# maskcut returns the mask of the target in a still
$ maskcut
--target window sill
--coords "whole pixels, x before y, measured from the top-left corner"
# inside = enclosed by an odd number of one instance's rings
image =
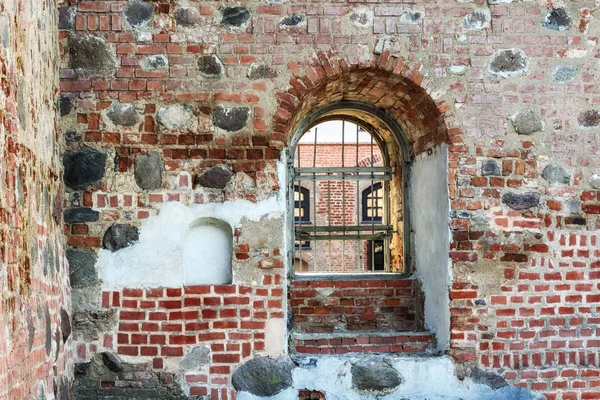
[[[298,281],[335,281],[358,280],[389,280],[408,279],[410,275],[402,273],[391,273],[379,272],[377,273],[296,273],[293,280]]]

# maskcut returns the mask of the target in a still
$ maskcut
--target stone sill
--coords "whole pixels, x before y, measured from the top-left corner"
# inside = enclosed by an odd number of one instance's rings
[[[367,280],[403,280],[408,279],[410,275],[406,274],[392,273],[362,273],[358,274],[340,273],[296,273],[292,280],[295,281],[344,281]]]

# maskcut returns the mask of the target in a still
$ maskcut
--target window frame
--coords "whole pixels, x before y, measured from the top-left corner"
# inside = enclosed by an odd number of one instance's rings
[[[287,149],[287,165],[288,210],[286,214],[288,238],[288,247],[291,251],[287,251],[288,278],[295,280],[316,280],[331,281],[357,279],[367,280],[374,279],[404,279],[410,276],[413,270],[412,262],[409,193],[409,182],[411,158],[409,144],[400,126],[383,110],[369,104],[347,100],[340,100],[318,108],[312,111],[296,125],[289,145]],[[402,272],[393,272],[337,273],[333,272],[323,273],[303,273],[299,275],[295,274],[293,263],[295,257],[294,236],[294,218],[290,218],[294,211],[293,199],[294,175],[294,157],[299,140],[310,128],[323,122],[341,119],[355,123],[375,138],[381,150],[384,161],[392,162],[389,158],[389,146],[394,145],[399,154],[399,159],[393,161],[402,165],[402,226],[403,230],[402,259]],[[385,127],[390,133],[388,141],[382,141],[375,125]]]

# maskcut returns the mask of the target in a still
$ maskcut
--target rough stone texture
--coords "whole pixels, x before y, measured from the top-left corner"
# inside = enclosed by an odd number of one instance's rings
[[[137,227],[125,224],[113,224],[105,233],[103,239],[103,246],[104,248],[113,252],[127,247],[135,243],[139,240],[139,232]]]
[[[502,200],[506,205],[515,210],[524,210],[530,208],[535,207],[539,205],[540,197],[537,193],[530,192],[522,194],[512,193],[507,193],[502,196]]]
[[[138,123],[138,115],[136,111],[134,106],[130,104],[120,103],[113,103],[110,107],[107,116],[115,125],[128,126],[128,127],[133,126]]]
[[[59,18],[58,29],[72,29],[74,25],[74,9],[71,7],[64,6],[59,8]]]
[[[553,8],[547,15],[542,25],[547,28],[553,30],[561,31],[570,29],[572,25],[572,20],[570,15],[565,8]]]
[[[61,97],[58,102],[59,111],[61,116],[65,116],[68,115],[71,111],[73,106],[70,98],[66,97]]]
[[[136,182],[139,187],[146,190],[160,189],[162,185],[163,162],[160,154],[156,151],[151,151],[145,155],[138,155],[135,159],[135,168],[134,173]]]
[[[63,343],[66,343],[68,339],[71,334],[71,330],[72,330],[70,317],[67,311],[62,308],[61,307],[60,314],[60,322],[62,335]]]
[[[400,22],[406,24],[416,24],[420,23],[423,19],[424,17],[424,13],[420,11],[414,11],[406,10],[400,17]]]
[[[98,221],[100,213],[97,211],[90,208],[82,207],[78,207],[65,210],[63,215],[65,223],[78,223],[93,222]]]
[[[250,11],[246,7],[240,6],[234,7],[226,7],[221,10],[221,25],[230,28],[238,28],[242,27],[249,21],[250,17]]]
[[[543,128],[543,124],[538,114],[530,109],[520,109],[517,113],[510,117],[513,127],[518,134],[525,135],[529,135],[542,130]]]
[[[164,55],[158,54],[160,55],[152,55],[148,56],[141,60],[140,65],[144,71],[151,71],[162,70],[167,69],[169,65],[168,58]]]
[[[224,73],[224,67],[220,59],[215,55],[204,55],[199,58],[197,62],[198,69],[203,76],[207,78],[216,78],[221,77]]]
[[[492,57],[487,71],[493,76],[499,78],[506,78],[520,76],[526,73],[529,69],[529,61],[527,56],[523,50],[515,48],[511,49],[498,50]]]
[[[485,176],[500,176],[501,172],[497,162],[494,160],[485,160],[482,164],[482,175]]]
[[[350,22],[355,26],[361,28],[365,28],[373,25],[373,21],[374,15],[373,11],[365,8],[360,8],[354,10],[349,16]]]
[[[112,353],[108,352],[105,352],[101,353],[103,364],[111,371],[117,373],[123,371],[123,367],[118,357]]]
[[[48,305],[46,305],[45,308],[45,345],[46,355],[49,356],[52,348],[52,323],[49,311]]]
[[[233,173],[228,169],[222,166],[215,166],[204,172],[204,173],[197,177],[196,184],[198,184],[205,187],[222,189],[226,187],[227,183],[232,179]]]
[[[165,128],[174,130],[177,129],[185,129],[194,117],[194,115],[191,106],[184,104],[177,104],[167,107],[161,107],[157,113],[157,121]]]
[[[65,153],[63,157],[64,173],[64,180],[66,185],[73,189],[83,189],[96,183],[104,177],[106,160],[107,157],[105,153],[88,147],[85,147],[78,150]]]
[[[578,199],[570,199],[565,202],[565,207],[566,211],[572,214],[579,214],[581,211],[581,201]]]
[[[249,69],[247,74],[248,78],[252,80],[265,79],[272,79],[277,78],[279,74],[277,70],[267,65],[261,64],[252,64]]]
[[[123,15],[124,19],[131,27],[138,28],[147,25],[151,21],[154,14],[154,5],[150,2],[139,0],[129,0],[123,9]]]
[[[579,114],[578,119],[579,126],[583,128],[592,128],[596,127],[600,125],[600,113],[595,110],[587,110]]]
[[[205,346],[198,346],[193,348],[189,354],[183,359],[180,364],[181,368],[191,370],[199,370],[205,365],[210,364],[210,348]]]
[[[554,164],[548,164],[544,169],[542,173],[542,177],[551,184],[569,184],[571,175],[569,171],[562,167],[558,165]]]
[[[214,109],[212,118],[215,125],[224,130],[231,132],[239,131],[246,126],[250,113],[250,109],[247,107],[227,107],[219,106]]]
[[[177,8],[175,11],[175,18],[178,26],[185,27],[193,27],[198,25],[201,21],[201,17],[199,11],[195,8]]]
[[[370,392],[378,394],[383,394],[391,392],[403,382],[398,372],[389,364],[382,362],[377,362],[375,363],[353,364],[351,368],[353,388],[354,387],[362,392]]]
[[[463,28],[470,30],[482,30],[490,26],[491,15],[488,8],[479,8],[481,9],[476,9],[472,12],[466,15],[463,19]]]
[[[595,174],[591,176],[589,180],[589,183],[592,188],[600,190],[600,174]]]
[[[495,373],[483,370],[479,368],[474,368],[471,372],[471,377],[475,383],[483,384],[488,386],[493,389],[497,389],[508,386],[508,384],[505,379],[501,376]]]
[[[117,319],[117,315],[113,310],[105,311],[92,310],[96,305],[85,304],[83,306],[74,302],[73,306],[72,323],[73,328],[72,332],[74,340],[78,340],[84,342],[88,342],[99,339],[103,333],[109,331],[115,327]],[[74,297],[74,301],[79,298]]]
[[[246,362],[238,367],[232,375],[232,383],[234,388],[238,391],[245,391],[257,396],[273,396],[286,389],[292,385],[292,370],[296,367],[290,358],[276,359],[258,356]]]
[[[283,18],[280,23],[281,26],[286,27],[294,27],[299,25],[303,23],[306,19],[305,15],[301,14],[293,14]]]
[[[69,67],[77,71],[83,76],[90,75],[106,75],[114,73],[117,67],[115,56],[113,51],[104,39],[97,36],[82,34],[71,34],[69,37],[68,48],[69,46]]]
[[[570,81],[576,76],[577,72],[577,67],[569,65],[559,65],[553,70],[552,75],[553,80],[558,83],[565,83]]]
[[[81,288],[94,285],[98,282],[98,275],[95,267],[96,259],[96,254],[87,250],[71,248],[66,250],[66,256],[69,263],[71,288]]]

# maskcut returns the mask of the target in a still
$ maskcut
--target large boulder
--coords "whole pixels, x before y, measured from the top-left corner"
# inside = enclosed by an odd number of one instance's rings
[[[256,396],[265,397],[273,396],[286,389],[292,386],[292,370],[296,367],[290,358],[275,359],[259,356],[239,366],[232,376],[232,385],[238,391],[246,391]]]

